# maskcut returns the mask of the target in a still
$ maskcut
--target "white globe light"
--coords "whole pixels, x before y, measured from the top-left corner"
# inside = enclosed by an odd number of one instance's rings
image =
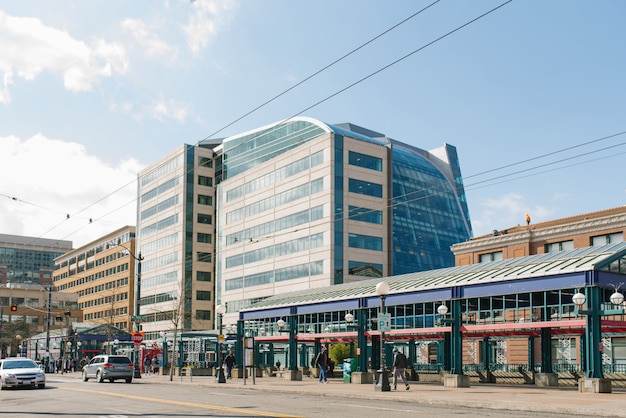
[[[216,311],[219,315],[223,315],[224,314],[226,310],[225,306],[220,304],[221,305],[217,305],[215,309]]]
[[[617,291],[610,296],[610,301],[615,305],[620,305],[623,303],[624,299],[624,298],[623,294]]]
[[[577,306],[581,306],[585,303],[586,299],[586,296],[582,293],[581,292],[577,292],[572,298],[573,303]]]
[[[384,282],[379,282],[376,286],[376,293],[380,296],[384,296],[388,294],[389,292],[390,287],[388,282],[382,281]]]
[[[437,312],[441,315],[446,315],[448,311],[448,307],[444,304],[442,304],[437,308]]]
[[[344,318],[346,321],[346,322],[350,323],[353,322],[354,318],[354,315],[350,313],[347,313]]]
[[[280,329],[284,328],[285,324],[285,321],[283,319],[279,319],[277,322],[277,325],[279,329]]]

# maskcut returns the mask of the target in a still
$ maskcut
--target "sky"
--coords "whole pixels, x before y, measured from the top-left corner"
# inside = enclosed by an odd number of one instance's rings
[[[301,114],[332,124],[350,122],[429,151],[446,143],[457,147],[475,237],[525,223],[526,212],[534,223],[626,205],[626,183],[623,170],[626,160],[626,4],[621,0],[499,0],[397,0],[392,2],[379,0],[185,0],[84,1],[0,0],[0,233],[68,240],[77,248],[119,228],[136,223],[136,179],[139,171],[184,144],[233,135]]]

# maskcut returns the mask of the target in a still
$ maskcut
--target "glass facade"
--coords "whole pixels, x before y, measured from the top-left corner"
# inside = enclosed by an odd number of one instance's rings
[[[392,274],[396,275],[418,271],[432,270],[454,265],[454,256],[450,249],[453,244],[466,241],[470,238],[471,232],[464,208],[460,203],[459,194],[464,194],[462,185],[450,182],[442,172],[416,150],[397,145],[392,147],[392,205],[393,251]]]

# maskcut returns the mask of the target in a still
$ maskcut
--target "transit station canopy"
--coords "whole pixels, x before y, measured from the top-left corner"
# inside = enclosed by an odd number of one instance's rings
[[[624,282],[626,273],[626,241],[622,243],[582,248],[569,251],[553,252],[486,263],[482,263],[366,280],[356,282],[280,294],[267,298],[240,312],[240,319],[254,319],[277,315],[321,312],[339,309],[355,309],[378,306],[380,297],[376,293],[376,285],[382,281],[389,282],[390,288],[387,298],[387,305],[433,301],[443,301],[460,298],[481,297],[567,288],[575,289],[587,286],[618,287]]]

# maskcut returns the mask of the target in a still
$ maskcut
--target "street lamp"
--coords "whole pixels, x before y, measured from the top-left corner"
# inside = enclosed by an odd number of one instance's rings
[[[222,349],[223,333],[222,335],[223,323],[223,316],[226,310],[224,305],[220,305],[222,304],[216,306],[215,310],[218,315],[219,325],[219,331],[217,347],[218,369],[218,383],[226,383],[226,381],[223,368]]]
[[[119,339],[115,338],[117,339],[114,339],[113,344],[114,344],[113,351],[113,355],[116,355],[117,353],[117,348],[119,343]]]
[[[452,313],[451,311],[451,318],[446,318],[448,311],[448,306],[444,303],[437,307],[437,313],[442,316],[441,324],[449,324],[451,328],[449,341],[449,345],[446,349],[450,362],[450,374],[444,376],[444,387],[470,387],[470,381],[469,376],[463,375],[462,350],[461,317],[461,302],[459,299],[451,300]]]
[[[385,329],[388,325],[388,321],[386,319],[386,314],[385,301],[386,297],[389,292],[389,283],[384,281],[378,283],[376,286],[376,292],[380,299],[380,308],[379,312],[378,323],[380,330],[380,365],[378,382],[375,387],[375,391],[390,391],[389,377],[385,362],[384,340],[385,338]]]
[[[576,292],[572,298],[572,300],[576,307],[574,313],[578,315],[586,315],[586,324],[583,337],[584,341],[586,367],[585,378],[578,379],[579,392],[606,393],[612,393],[611,380],[604,378],[602,367],[602,344],[601,340],[602,328],[601,316],[614,315],[624,315],[624,309],[623,305],[624,297],[617,287],[609,299],[612,304],[617,306],[619,309],[601,309],[600,290],[597,286],[586,287],[586,295],[578,290]],[[587,303],[586,310],[580,309]]]
[[[130,256],[134,258],[137,262],[137,272],[135,286],[135,298],[134,315],[130,318],[133,322],[133,335],[138,334],[143,335],[139,327],[138,323],[141,319],[140,314],[141,281],[142,268],[141,263],[144,259],[140,252],[136,255],[127,247],[119,242],[117,242],[116,246],[121,246],[127,250]],[[134,378],[141,378],[141,371],[139,361],[139,355],[138,350],[141,339],[137,342],[134,340]]]

